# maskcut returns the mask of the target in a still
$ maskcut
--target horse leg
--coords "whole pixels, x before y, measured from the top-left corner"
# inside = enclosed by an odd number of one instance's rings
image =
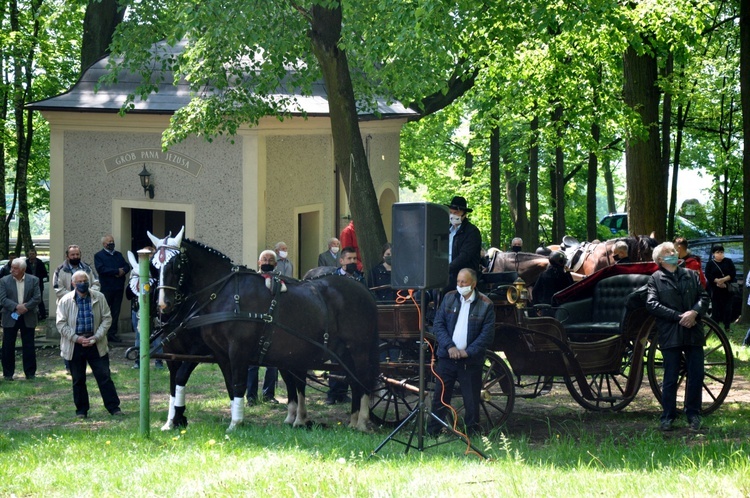
[[[361,379],[350,379],[352,394],[351,410],[349,428],[356,429],[363,432],[369,432],[368,424],[369,418],[369,406],[370,402],[368,393],[361,384]]]
[[[306,397],[305,393],[306,389],[306,371],[298,371],[293,374],[296,378],[297,383],[296,388],[298,400],[297,412],[295,421],[293,425],[295,427],[307,427],[308,423],[306,403]]]
[[[188,422],[185,416],[185,386],[193,370],[197,367],[197,363],[177,362],[167,362],[170,373],[170,395],[168,417],[166,422],[160,429],[164,431],[187,426]]]
[[[231,432],[244,422],[244,408],[245,410],[244,398],[247,387],[247,372],[250,365],[248,361],[236,357],[230,362],[231,368],[221,368],[225,375],[225,381],[226,381],[231,400],[230,404],[231,408],[231,423],[225,432]]]
[[[308,423],[305,393],[306,383],[305,376],[305,372],[281,370],[282,377],[287,387],[288,397],[287,416],[283,423],[292,425],[294,427],[306,427]]]
[[[296,383],[296,379],[293,374],[289,371],[281,369],[280,372],[281,376],[285,383],[288,395],[287,410],[287,416],[283,423],[293,425],[297,415],[298,397]]]

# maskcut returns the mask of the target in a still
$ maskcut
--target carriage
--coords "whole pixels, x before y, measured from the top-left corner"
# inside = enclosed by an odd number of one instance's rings
[[[483,289],[495,301],[496,321],[494,342],[485,357],[481,406],[483,429],[489,430],[505,422],[511,413],[517,398],[533,398],[548,393],[554,384],[564,384],[573,399],[586,409],[594,411],[618,411],[626,407],[635,397],[642,385],[644,373],[657,400],[661,399],[662,360],[653,319],[645,307],[644,287],[649,277],[657,268],[653,262],[609,266],[557,294],[555,308],[526,307],[526,289],[522,281],[513,282],[514,274],[507,276],[501,285],[490,284]],[[418,404],[419,317],[416,305],[379,305],[379,327],[381,343],[381,382],[371,402],[370,419],[385,426],[399,424]],[[734,366],[731,346],[723,330],[711,319],[703,318],[706,342],[702,413],[707,414],[719,408],[731,388]],[[678,399],[683,399],[686,378],[683,367],[679,381]],[[460,396],[453,404],[461,411]]]
[[[184,413],[184,396],[175,390],[184,386],[196,362],[218,362],[223,371],[232,405],[232,428],[241,422],[246,373],[250,364],[267,364],[296,371],[284,377],[290,397],[286,422],[298,426],[306,423],[303,378],[310,369],[345,372],[352,380],[352,426],[366,431],[366,418],[382,426],[400,424],[419,403],[420,310],[415,304],[375,304],[363,286],[349,279],[329,276],[316,281],[288,282],[288,292],[280,290],[279,280],[235,265],[222,253],[194,241],[182,241],[182,232],[177,238],[153,239],[157,252],[151,261],[159,271],[159,299],[174,300],[175,311],[173,326],[182,331],[175,341],[175,329],[161,342],[170,368],[170,416],[166,428],[174,421],[172,402],[180,418]],[[606,267],[556,295],[557,307],[548,309],[528,308],[526,284],[512,275],[500,274],[484,290],[495,302],[496,317],[494,342],[486,354],[481,401],[485,431],[502,424],[511,414],[516,398],[532,398],[547,393],[555,383],[563,383],[580,406],[594,411],[619,411],[630,403],[641,386],[645,368],[652,391],[660,400],[663,364],[655,336],[654,320],[647,311],[640,289],[657,267],[651,262]],[[705,415],[717,409],[726,398],[733,379],[732,347],[722,329],[710,319],[704,319],[706,368],[702,411]],[[181,381],[177,363],[188,364]],[[684,391],[685,375],[680,376],[680,389]],[[460,397],[453,405],[460,410]]]

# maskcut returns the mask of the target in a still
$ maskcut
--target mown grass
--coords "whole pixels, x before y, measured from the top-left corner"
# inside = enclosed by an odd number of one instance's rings
[[[0,382],[0,496],[11,496],[375,496],[750,496],[750,403],[728,403],[706,420],[706,429],[695,435],[682,428],[666,435],[655,430],[658,414],[652,406],[610,414],[590,414],[571,404],[569,394],[558,389],[540,405],[534,400],[518,400],[509,425],[474,443],[491,458],[485,461],[466,451],[466,446],[459,441],[405,454],[403,445],[390,441],[373,457],[370,453],[390,434],[388,429],[378,429],[372,434],[355,433],[346,427],[347,412],[342,406],[326,407],[319,393],[311,393],[311,417],[323,424],[304,431],[283,426],[284,406],[264,405],[246,409],[247,424],[231,434],[224,434],[229,420],[228,402],[218,369],[209,365],[198,367],[188,387],[188,428],[182,431],[160,432],[166,411],[167,372],[152,371],[152,413],[150,438],[139,435],[138,371],[130,369],[119,348],[113,354],[113,372],[127,417],[114,420],[103,408],[95,383],[90,379],[91,411],[87,421],[75,421],[70,384],[58,355],[41,356],[37,381]],[[747,349],[738,347],[737,380],[749,380]],[[732,332],[735,343],[745,335],[738,330]],[[546,412],[538,406],[559,405]],[[638,397],[652,396],[645,388]]]

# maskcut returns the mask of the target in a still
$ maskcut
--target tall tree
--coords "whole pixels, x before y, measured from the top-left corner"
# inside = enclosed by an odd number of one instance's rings
[[[750,1],[740,0],[740,79],[741,95],[742,119],[743,152],[742,159],[743,183],[743,192],[750,192],[750,145],[750,99]],[[744,209],[743,220],[744,234],[750,234],[750,209]],[[750,244],[744,244],[745,275],[747,275],[750,262]],[[747,321],[750,310],[743,298],[743,321]],[[743,286],[745,290],[743,296],[747,294],[747,289]]]
[[[81,47],[81,71],[84,71],[103,56],[109,53],[109,47],[117,26],[123,21],[126,9],[124,5],[120,7],[120,0],[88,0],[83,23],[83,35]]]
[[[634,234],[648,234],[654,231],[658,240],[664,240],[666,233],[666,178],[662,168],[658,123],[659,101],[658,74],[657,61],[652,48],[639,54],[633,46],[629,46],[623,58],[624,78],[624,101],[639,118],[640,128],[626,140],[626,176],[628,184],[628,221],[629,231]]]

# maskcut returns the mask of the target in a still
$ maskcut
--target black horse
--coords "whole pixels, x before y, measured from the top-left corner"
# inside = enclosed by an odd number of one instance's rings
[[[378,373],[377,307],[365,286],[349,279],[333,276],[302,282],[272,274],[263,274],[235,265],[223,254],[198,242],[178,238],[159,240],[149,234],[157,249],[151,261],[159,271],[158,304],[162,312],[180,315],[179,325],[174,325],[164,345],[165,352],[181,333],[190,340],[180,339],[181,343],[205,344],[222,370],[231,402],[232,420],[228,431],[243,421],[247,371],[250,365],[278,366],[287,385],[289,400],[286,422],[296,426],[307,425],[304,390],[307,369],[319,369],[330,361],[344,370],[352,388],[351,426],[364,431],[369,417],[369,395],[375,385]]]

